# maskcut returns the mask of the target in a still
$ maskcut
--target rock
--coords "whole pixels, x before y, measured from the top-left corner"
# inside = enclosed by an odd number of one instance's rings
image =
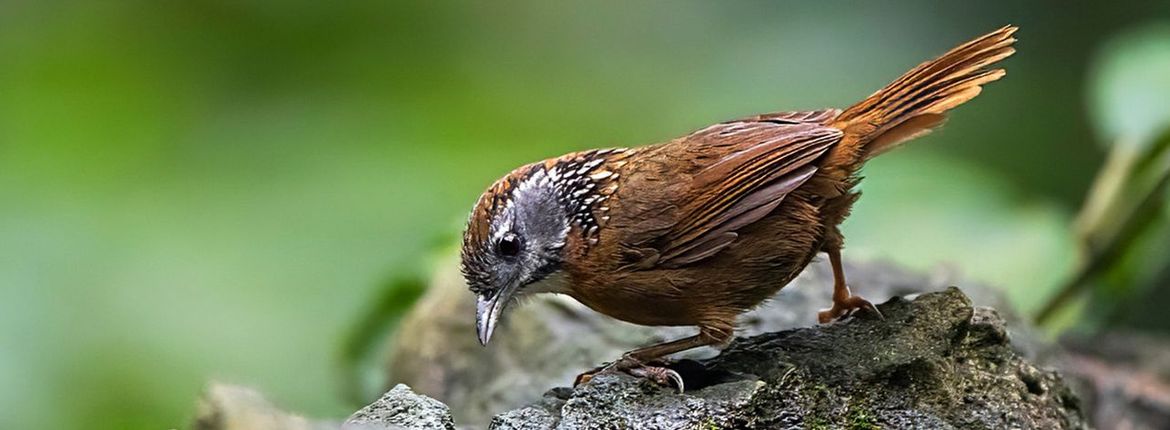
[[[421,430],[442,429],[454,430],[454,425],[449,408],[445,404],[429,397],[414,393],[408,386],[400,384],[384,394],[380,399],[351,415],[343,427],[348,430],[357,426],[374,429],[417,429]]]
[[[1090,335],[1065,335],[1061,342],[1069,351],[1060,358],[1060,367],[1077,389],[1097,427],[1104,429],[1154,430],[1170,428],[1170,340],[1152,335],[1123,331],[1109,331]]]
[[[541,402],[497,415],[491,422],[490,429],[717,428],[847,428],[856,429],[901,428],[957,429],[1042,428],[1063,429],[1087,427],[1076,397],[1056,373],[1033,365],[1010,347],[1011,335],[1001,315],[990,308],[974,307],[963,293],[953,288],[908,299],[895,298],[879,306],[886,319],[864,316],[826,326],[799,328],[738,339],[716,358],[681,362],[674,367],[688,382],[688,392],[682,395],[623,374],[604,374],[575,389],[552,390]]]
[[[573,389],[562,387],[548,391],[540,402],[500,414],[492,420],[491,426],[496,429],[503,430],[530,430],[554,428],[561,420],[560,412],[566,401],[564,400],[571,396]]]
[[[652,343],[689,336],[696,329],[684,327],[642,327],[620,322],[596,313],[566,297],[540,296],[512,309],[488,347],[480,347],[474,334],[474,305],[454,260],[442,265],[426,294],[402,321],[388,355],[389,386],[402,382],[451,406],[459,423],[482,426],[501,411],[516,409],[537,399],[550,387],[569,384],[578,373],[619,357],[623,352]],[[914,273],[887,263],[845,262],[855,292],[876,303],[897,296],[941,289],[960,283],[976,304],[995,307],[1008,324],[1012,344],[1024,357],[1044,363],[1051,352],[1049,345],[1037,339],[997,292],[942,269],[930,274]],[[738,336],[749,336],[814,325],[817,311],[830,303],[832,275],[827,262],[816,262],[768,303],[742,317]],[[691,353],[690,358],[711,357],[718,352],[708,348]]]

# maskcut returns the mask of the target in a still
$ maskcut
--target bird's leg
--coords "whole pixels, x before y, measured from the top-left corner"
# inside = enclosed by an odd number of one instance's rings
[[[858,309],[866,309],[870,310],[880,317],[882,316],[874,305],[859,296],[852,295],[846,283],[839,248],[832,248],[825,251],[829,256],[834,278],[833,304],[831,308],[818,312],[818,319],[820,323],[827,323],[848,315]]]
[[[731,339],[733,331],[729,329],[721,330],[706,328],[701,328],[700,333],[694,336],[644,347],[625,353],[620,359],[608,364],[579,375],[574,382],[574,386],[586,383],[597,374],[608,371],[621,371],[639,377],[648,379],[662,386],[674,385],[680,393],[685,389],[682,377],[675,371],[663,366],[661,360],[667,356],[680,352],[704,346],[725,343]]]

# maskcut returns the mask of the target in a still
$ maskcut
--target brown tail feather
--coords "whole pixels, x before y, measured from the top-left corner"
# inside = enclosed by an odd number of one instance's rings
[[[983,69],[1014,54],[1012,34],[1018,29],[1013,26],[1007,26],[954,48],[936,59],[923,63],[859,103],[847,109],[833,120],[833,126],[845,131],[845,138],[829,157],[844,165],[871,158],[897,146],[901,143],[929,132],[943,122],[946,112],[977,96],[981,90],[981,86],[999,79],[1005,74],[1003,69]]]

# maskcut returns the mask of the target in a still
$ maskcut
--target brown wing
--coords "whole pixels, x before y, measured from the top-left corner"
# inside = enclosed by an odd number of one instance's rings
[[[644,261],[631,263],[630,267],[677,267],[693,263],[715,255],[738,239],[737,231],[769,214],[778,207],[786,195],[804,183],[816,173],[819,161],[842,136],[841,130],[821,125],[836,115],[836,110],[769,114],[714,125],[662,146],[659,156],[685,166],[658,178],[660,182],[669,183],[667,176],[682,178],[686,184],[673,192],[653,193],[661,202],[639,202],[642,209],[658,208],[656,227],[651,235],[643,235],[628,243]],[[688,201],[677,201],[678,196],[694,196]]]

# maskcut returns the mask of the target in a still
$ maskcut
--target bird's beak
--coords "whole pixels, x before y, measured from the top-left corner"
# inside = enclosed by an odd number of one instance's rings
[[[517,281],[513,281],[500,288],[483,292],[477,295],[476,325],[478,338],[481,345],[487,345],[501,316],[513,297],[523,285]]]
[[[480,343],[485,346],[488,344],[504,306],[508,300],[506,296],[507,291],[496,291],[483,294],[477,295],[476,325],[478,338]]]

